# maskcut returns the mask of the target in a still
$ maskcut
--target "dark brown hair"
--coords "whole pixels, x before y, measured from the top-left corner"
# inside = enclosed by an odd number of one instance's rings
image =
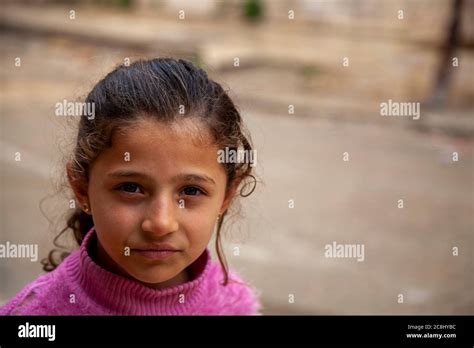
[[[147,117],[169,124],[183,118],[194,118],[209,130],[215,144],[220,148],[240,149],[251,151],[252,147],[249,137],[244,134],[244,126],[240,115],[233,102],[220,84],[207,77],[207,73],[190,62],[182,59],[159,58],[150,60],[141,60],[129,65],[120,65],[98,82],[85,99],[85,103],[95,103],[95,118],[81,117],[78,128],[77,137],[70,166],[75,178],[88,182],[91,165],[101,152],[112,145],[112,137],[116,132],[130,129],[140,118]],[[255,188],[256,182],[250,163],[223,163],[227,176],[227,190],[240,183],[240,195],[245,197],[251,194]],[[68,217],[66,226],[54,240],[55,247],[60,247],[57,242],[59,237],[67,230],[72,230],[76,241],[80,246],[85,235],[94,225],[92,217],[86,213],[78,206]],[[225,275],[224,285],[228,283],[228,267],[222,248],[220,237],[226,211],[218,221],[215,248]],[[61,251],[57,258],[58,249],[53,249],[43,261],[43,270],[48,271],[55,269],[69,253]]]

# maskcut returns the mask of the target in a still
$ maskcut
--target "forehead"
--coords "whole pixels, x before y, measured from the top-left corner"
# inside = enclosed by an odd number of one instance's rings
[[[156,176],[158,174],[164,177],[190,171],[197,171],[213,176],[226,175],[224,170],[217,160],[217,153],[218,147],[212,141],[212,137],[206,128],[191,119],[185,119],[169,124],[162,123],[151,119],[142,119],[132,126],[116,133],[112,140],[112,146],[101,153],[97,160],[97,164],[102,170],[107,171],[119,168],[131,168],[149,173]]]
[[[150,118],[142,118],[129,127],[116,132],[112,140],[112,146],[118,148],[129,146],[148,144],[155,151],[157,147],[170,149],[182,147],[192,151],[192,148],[205,149],[216,147],[212,140],[212,137],[209,131],[203,124],[198,121],[188,118],[183,119],[168,123],[156,121]]]

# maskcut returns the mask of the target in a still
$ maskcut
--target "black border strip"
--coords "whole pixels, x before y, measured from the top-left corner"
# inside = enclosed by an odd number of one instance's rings
[[[271,344],[280,343],[293,345],[298,343],[319,344],[402,344],[431,346],[438,345],[457,346],[461,345],[472,347],[474,342],[474,316],[259,316],[251,317],[229,316],[133,317],[107,317],[93,316],[89,317],[23,316],[12,316],[0,318],[0,346],[3,348],[18,344],[25,345],[32,344],[36,346],[66,344],[78,344],[91,343],[103,345],[108,344],[126,344],[135,346],[146,344],[213,344],[234,343],[247,344],[251,343],[262,344]],[[19,327],[27,322],[31,325],[55,325],[55,341],[50,341],[46,338],[18,337]],[[407,334],[456,334],[456,338],[407,338]],[[409,329],[409,325],[418,326],[419,329]]]

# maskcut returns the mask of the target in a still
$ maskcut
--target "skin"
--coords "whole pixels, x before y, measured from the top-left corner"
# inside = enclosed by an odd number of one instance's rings
[[[205,250],[211,238],[218,215],[224,213],[235,195],[236,189],[232,188],[226,191],[227,179],[223,166],[217,162],[217,146],[212,144],[209,135],[191,119],[181,120],[171,126],[149,119],[140,119],[133,128],[115,135],[111,147],[103,151],[90,167],[89,182],[85,183],[75,179],[68,164],[68,174],[70,183],[79,202],[89,204],[98,239],[98,245],[92,253],[97,264],[112,272],[133,279],[153,288],[162,288],[178,285],[190,280],[187,269]],[[158,260],[147,257],[136,250],[158,243],[167,243],[180,250],[164,260]],[[130,160],[126,161],[126,152],[130,153]],[[200,134],[199,139],[194,134]]]

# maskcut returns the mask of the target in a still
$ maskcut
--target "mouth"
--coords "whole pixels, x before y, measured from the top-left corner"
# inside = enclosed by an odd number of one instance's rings
[[[132,248],[131,251],[138,255],[139,255],[148,259],[155,260],[163,260],[168,258],[181,252],[182,250],[176,248],[170,245],[166,244],[160,244],[156,245],[148,246],[136,248]]]

